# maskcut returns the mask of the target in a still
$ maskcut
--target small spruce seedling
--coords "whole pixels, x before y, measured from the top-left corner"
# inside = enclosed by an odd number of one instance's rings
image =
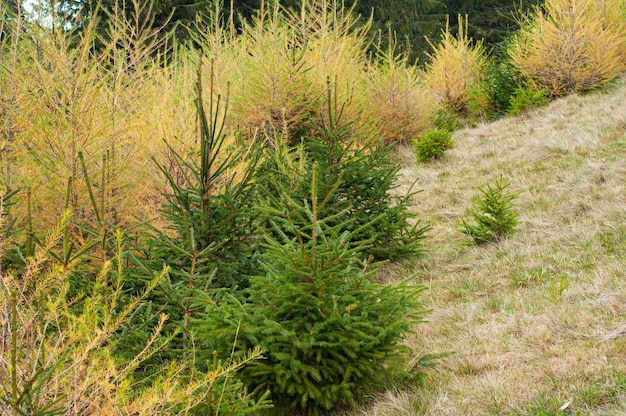
[[[501,177],[493,180],[485,186],[479,188],[482,196],[476,203],[476,208],[469,213],[474,222],[471,223],[464,218],[461,219],[463,227],[462,232],[472,237],[475,244],[481,244],[491,242],[500,242],[506,235],[516,232],[515,228],[519,222],[519,215],[513,206],[512,202],[519,194],[506,191],[510,184]]]
[[[435,128],[429,130],[414,140],[413,145],[417,159],[422,162],[425,162],[441,158],[444,155],[445,151],[454,147],[455,143],[452,137],[452,132],[445,129]]]

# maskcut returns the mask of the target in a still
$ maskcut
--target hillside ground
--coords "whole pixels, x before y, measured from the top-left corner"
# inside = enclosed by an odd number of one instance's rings
[[[404,187],[416,180],[421,192],[415,198],[415,211],[423,221],[433,224],[426,245],[430,251],[421,262],[393,266],[392,276],[417,272],[417,281],[427,286],[423,302],[432,309],[427,323],[418,327],[411,342],[418,354],[448,353],[428,375],[425,386],[414,391],[386,392],[367,407],[350,415],[622,415],[626,413],[626,128],[626,77],[599,91],[556,100],[547,106],[524,114],[456,132],[457,145],[442,160],[427,164],[417,164],[409,146],[399,149]],[[510,191],[520,193],[514,204],[520,215],[519,231],[498,244],[475,246],[460,230],[461,220],[480,193],[477,188],[501,176],[511,182]]]

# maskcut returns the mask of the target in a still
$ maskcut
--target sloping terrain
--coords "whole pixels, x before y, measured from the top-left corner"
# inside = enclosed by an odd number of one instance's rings
[[[397,267],[396,273],[417,272],[417,280],[429,288],[423,299],[431,311],[429,322],[417,328],[413,345],[421,354],[451,352],[429,374],[425,387],[411,392],[387,393],[366,410],[355,413],[373,415],[622,415],[626,412],[626,77],[600,91],[561,99],[524,115],[456,132],[457,146],[440,161],[417,165],[409,147],[400,151],[406,185],[415,180],[423,191],[416,196],[416,211],[422,219],[433,225],[427,245],[430,252],[422,262]],[[480,193],[477,188],[501,176],[512,182],[509,190],[520,193],[514,203],[521,220],[517,233],[498,244],[476,246],[460,231],[460,221]]]

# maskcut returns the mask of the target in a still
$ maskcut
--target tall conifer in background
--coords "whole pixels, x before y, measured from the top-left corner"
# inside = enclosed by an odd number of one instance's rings
[[[196,101],[199,127],[199,151],[196,159],[189,159],[169,147],[175,165],[173,171],[156,161],[171,191],[161,211],[166,223],[165,231],[154,227],[137,250],[140,254],[137,259],[138,265],[145,271],[147,278],[155,271],[167,264],[172,270],[147,303],[144,316],[138,318],[137,324],[149,326],[158,312],[166,313],[172,318],[164,331],[171,333],[179,332],[159,359],[183,356],[194,362],[197,354],[206,349],[206,340],[195,339],[197,325],[205,325],[204,312],[205,305],[221,292],[236,293],[247,286],[247,276],[253,272],[256,248],[254,220],[255,214],[251,207],[256,189],[253,180],[255,157],[229,145],[222,131],[229,100],[213,96],[212,77],[209,92],[208,113],[204,100],[205,94],[199,64]],[[145,330],[137,332],[133,330],[121,336],[124,348],[132,352],[132,346],[137,344],[133,334],[145,335]],[[205,368],[206,362],[198,362],[199,368]]]

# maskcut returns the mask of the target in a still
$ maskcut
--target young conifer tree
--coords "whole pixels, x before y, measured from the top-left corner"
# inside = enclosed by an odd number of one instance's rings
[[[157,163],[171,190],[162,209],[167,230],[153,228],[137,251],[141,253],[137,261],[148,277],[165,264],[171,267],[171,271],[150,299],[142,317],[138,317],[137,324],[149,326],[157,312],[162,311],[171,317],[170,324],[165,327],[166,332],[179,334],[158,359],[164,359],[184,356],[194,361],[205,350],[206,342],[194,336],[199,326],[204,325],[204,306],[221,292],[235,293],[247,286],[247,276],[253,270],[256,245],[254,234],[255,215],[251,207],[255,192],[255,186],[252,180],[255,163],[254,159],[243,162],[244,152],[235,148],[228,148],[227,139],[222,130],[226,115],[221,98],[214,100],[212,84],[208,93],[210,97],[208,114],[205,108],[200,66],[199,64],[197,87],[197,106],[199,125],[199,160],[188,160],[170,147],[176,166],[176,173]],[[122,336],[126,349],[137,343],[130,331]],[[199,369],[206,369],[206,361],[198,360]],[[146,328],[133,332],[141,337]],[[242,174],[240,166],[245,166]]]
[[[352,221],[345,223],[345,231],[354,232],[353,239],[372,243],[361,251],[363,258],[372,257],[376,260],[395,260],[402,257],[422,254],[422,241],[428,228],[418,222],[411,224],[416,215],[409,210],[414,193],[410,192],[406,195],[393,194],[397,186],[399,168],[393,159],[392,148],[381,141],[363,146],[355,136],[353,128],[354,122],[344,120],[344,107],[338,104],[335,92],[328,81],[327,89],[326,108],[320,118],[318,130],[303,138],[299,146],[293,148],[281,147],[268,149],[266,157],[260,167],[259,180],[266,184],[265,189],[276,198],[285,192],[296,201],[310,198],[312,168],[315,164],[319,180],[317,196],[321,201],[332,196],[332,201],[324,206],[320,215],[326,217],[343,214],[334,220],[336,224],[349,217]]]
[[[396,285],[373,282],[379,265],[362,260],[363,254],[372,240],[354,238],[369,225],[354,227],[354,218],[347,217],[348,209],[332,213],[327,210],[336,197],[340,180],[334,183],[324,197],[319,194],[324,182],[315,162],[311,171],[309,196],[303,200],[292,198],[287,190],[276,197],[268,194],[262,209],[271,219],[272,233],[266,232],[261,259],[263,274],[252,278],[245,304],[233,299],[213,306],[210,314],[214,325],[206,335],[213,338],[217,351],[223,351],[234,343],[236,354],[255,346],[263,348],[266,359],[252,364],[243,370],[241,377],[251,390],[258,393],[269,391],[279,414],[320,414],[339,406],[353,405],[359,397],[382,385],[388,376],[399,369],[404,348],[400,342],[425,313],[418,299],[423,286],[412,286],[409,278]]]
[[[488,184],[479,188],[482,197],[476,201],[476,208],[469,213],[473,219],[473,223],[468,221],[464,218],[461,219],[463,227],[462,232],[471,237],[475,244],[482,244],[492,242],[498,242],[505,238],[506,235],[514,233],[519,222],[519,214],[514,207],[512,202],[517,198],[518,193],[512,193],[507,190],[511,183],[507,181],[504,178],[500,177],[493,180]]]

